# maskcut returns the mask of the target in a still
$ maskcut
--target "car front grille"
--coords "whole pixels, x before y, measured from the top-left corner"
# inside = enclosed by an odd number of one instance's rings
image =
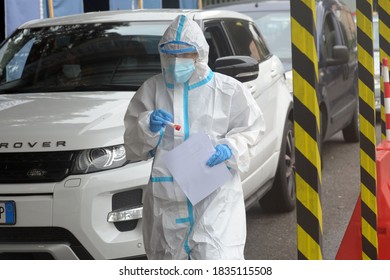
[[[0,183],[29,183],[52,182],[58,182],[64,179],[70,172],[76,152],[72,151],[64,151],[60,152],[43,152],[21,153],[0,153]]]

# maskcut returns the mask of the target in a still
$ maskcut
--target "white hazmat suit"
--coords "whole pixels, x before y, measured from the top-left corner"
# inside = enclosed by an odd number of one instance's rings
[[[202,31],[196,22],[182,15],[174,20],[163,35],[159,47],[161,57],[162,73],[147,80],[138,90],[130,103],[124,119],[126,131],[124,136],[127,158],[131,160],[145,160],[155,155],[149,184],[144,194],[143,233],[145,249],[148,259],[242,259],[246,237],[246,220],[242,186],[238,171],[247,171],[251,157],[250,148],[255,145],[265,128],[262,114],[254,99],[243,84],[232,78],[212,71],[208,66],[208,46]],[[214,145],[227,144],[233,155],[226,162],[232,174],[232,180],[195,205],[191,204],[161,160],[162,155],[183,142],[192,134],[201,131],[208,134]],[[164,53],[172,42],[185,47],[178,52],[195,51],[198,55],[195,64],[195,70],[187,82],[177,84],[168,70],[168,59]],[[157,108],[173,114],[173,123],[182,125],[182,129],[178,131],[167,125],[158,132],[150,131],[150,116]]]

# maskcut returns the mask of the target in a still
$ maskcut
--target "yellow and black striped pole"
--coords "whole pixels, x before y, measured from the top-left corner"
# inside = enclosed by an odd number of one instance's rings
[[[374,79],[373,42],[373,25],[372,21],[373,7],[373,0],[360,0],[356,2],[357,12],[357,31],[358,53],[358,79],[360,122],[360,154],[361,194],[361,210],[362,232],[362,259],[373,260],[378,258],[377,218],[376,183],[376,148],[375,114]]]
[[[382,74],[382,62],[383,58],[390,58],[390,0],[378,0],[379,32],[380,61],[381,69]],[[386,125],[384,105],[384,92],[383,79],[381,74],[380,78],[381,88],[381,109],[380,113],[381,129],[381,138],[382,140],[386,139]]]
[[[292,53],[293,75],[294,109],[294,119],[296,162],[296,182],[297,204],[297,241],[298,259],[313,260],[319,260],[323,258],[322,249],[322,216],[321,197],[320,193],[321,187],[321,163],[318,143],[319,139],[320,123],[319,108],[317,96],[318,78],[318,59],[316,41],[316,4],[315,0],[296,0],[290,1],[291,9]]]

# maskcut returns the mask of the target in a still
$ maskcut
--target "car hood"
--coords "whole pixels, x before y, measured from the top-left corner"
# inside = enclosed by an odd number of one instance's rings
[[[71,92],[55,93],[14,94],[0,95],[0,152],[23,152],[69,150],[76,150],[115,145],[123,143],[124,124],[123,119],[129,103],[135,92]]]

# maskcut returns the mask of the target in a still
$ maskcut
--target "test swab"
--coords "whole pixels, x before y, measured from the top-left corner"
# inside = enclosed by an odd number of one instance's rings
[[[175,129],[175,130],[180,131],[181,127],[181,125],[175,124],[171,122],[167,121],[166,124],[170,126]]]

